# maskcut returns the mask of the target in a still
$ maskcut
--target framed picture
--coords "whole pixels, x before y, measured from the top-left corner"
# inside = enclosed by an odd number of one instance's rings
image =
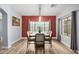
[[[12,26],[20,26],[20,19],[14,16],[12,16]]]

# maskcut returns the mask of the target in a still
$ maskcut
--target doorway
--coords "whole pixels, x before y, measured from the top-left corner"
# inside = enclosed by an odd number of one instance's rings
[[[6,25],[8,25],[7,20],[7,14],[1,7],[0,9],[1,18],[0,21],[0,49],[4,48],[8,48],[8,33],[7,35],[8,29],[7,31],[8,26]]]
[[[0,51],[2,47],[2,14],[0,12]]]

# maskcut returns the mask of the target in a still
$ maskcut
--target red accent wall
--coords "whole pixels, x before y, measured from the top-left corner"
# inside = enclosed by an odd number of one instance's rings
[[[31,22],[32,21],[38,21],[39,20],[39,16],[29,16]]]
[[[42,16],[41,19],[41,21],[49,21],[50,16]]]
[[[27,36],[28,26],[28,16],[22,16],[22,37],[26,37]]]
[[[27,37],[28,25],[28,23],[29,17],[31,21],[39,21],[39,16],[22,16],[22,37]],[[51,21],[51,22],[52,26],[51,24],[52,28],[51,26],[52,30],[52,37],[56,37],[56,16],[41,16],[41,21],[48,21],[50,17]]]

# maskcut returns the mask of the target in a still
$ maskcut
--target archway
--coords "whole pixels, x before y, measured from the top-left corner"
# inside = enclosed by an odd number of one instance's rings
[[[2,48],[8,48],[8,29],[7,31],[8,27],[7,24],[8,26],[7,17],[7,13],[1,8],[0,7],[0,11],[2,15],[2,34],[1,32],[2,40]]]

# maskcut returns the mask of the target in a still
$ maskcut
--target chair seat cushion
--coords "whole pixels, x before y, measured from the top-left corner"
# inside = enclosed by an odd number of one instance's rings
[[[48,37],[47,38],[46,36],[45,41],[50,41],[52,39]]]
[[[45,39],[50,39],[50,37],[45,37]]]
[[[45,44],[50,44],[50,41],[45,41]]]
[[[28,41],[35,41],[35,37],[29,37]]]
[[[32,44],[36,43],[34,41],[29,41],[28,43]]]
[[[35,37],[29,37],[29,39],[35,39]]]

